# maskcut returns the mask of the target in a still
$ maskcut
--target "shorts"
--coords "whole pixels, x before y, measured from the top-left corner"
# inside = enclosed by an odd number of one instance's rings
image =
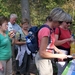
[[[50,59],[45,59],[40,57],[39,53],[37,53],[35,57],[35,61],[36,65],[39,75],[53,75],[53,71],[52,64]]]

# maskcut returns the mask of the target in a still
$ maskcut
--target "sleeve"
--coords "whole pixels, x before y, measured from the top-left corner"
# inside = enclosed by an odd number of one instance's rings
[[[38,37],[39,35],[40,39],[46,36],[48,36],[49,38],[50,34],[50,30],[47,28],[46,27],[42,28],[39,32]]]

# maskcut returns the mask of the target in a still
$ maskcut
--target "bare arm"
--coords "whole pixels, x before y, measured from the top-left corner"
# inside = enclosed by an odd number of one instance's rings
[[[43,37],[41,41],[39,52],[40,56],[43,58],[61,58],[62,59],[67,58],[67,55],[63,54],[53,54],[49,52],[46,51],[46,48],[48,44],[48,37]]]
[[[69,41],[70,43],[71,39],[71,38],[64,39],[62,40],[58,40],[58,36],[59,35],[55,34],[55,40],[56,38],[55,43],[56,44],[54,45],[59,46]]]
[[[18,45],[23,45],[27,43],[24,41],[19,41],[15,39],[15,44]]]
[[[60,54],[64,53],[54,45],[54,49],[56,52],[56,53]]]

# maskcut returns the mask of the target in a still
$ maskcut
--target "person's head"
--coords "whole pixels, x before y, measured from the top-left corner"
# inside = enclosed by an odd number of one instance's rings
[[[59,26],[60,17],[61,17],[63,13],[66,13],[63,11],[64,10],[58,7],[53,9],[52,9],[49,15],[46,19],[46,21],[48,21],[52,23],[52,27],[56,27]],[[64,20],[62,19],[61,19],[62,21]]]
[[[29,26],[29,20],[25,18],[23,19],[22,19],[21,23],[22,29],[27,30],[28,30]]]
[[[72,18],[70,14],[66,13],[62,14],[62,16],[60,18],[60,22],[59,20],[60,26],[61,26],[66,29],[70,26],[72,22]],[[62,20],[61,21],[61,19],[62,19]]]
[[[0,30],[5,31],[8,29],[8,18],[4,16],[0,16]]]
[[[15,24],[17,19],[17,15],[15,14],[11,14],[10,16],[10,20],[11,24]]]

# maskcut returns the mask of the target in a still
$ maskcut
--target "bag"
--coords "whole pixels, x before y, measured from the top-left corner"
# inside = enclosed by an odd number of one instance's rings
[[[63,75],[75,75],[75,59],[73,59],[73,60],[69,62],[62,74]]]
[[[26,36],[26,41],[28,49],[32,52],[30,53],[35,53],[39,50],[38,43],[38,32],[41,28],[45,27],[49,28],[50,32],[51,32],[52,29],[47,25],[42,25],[42,27],[41,25],[39,29],[37,26],[34,26],[29,29],[29,34],[30,35]]]

